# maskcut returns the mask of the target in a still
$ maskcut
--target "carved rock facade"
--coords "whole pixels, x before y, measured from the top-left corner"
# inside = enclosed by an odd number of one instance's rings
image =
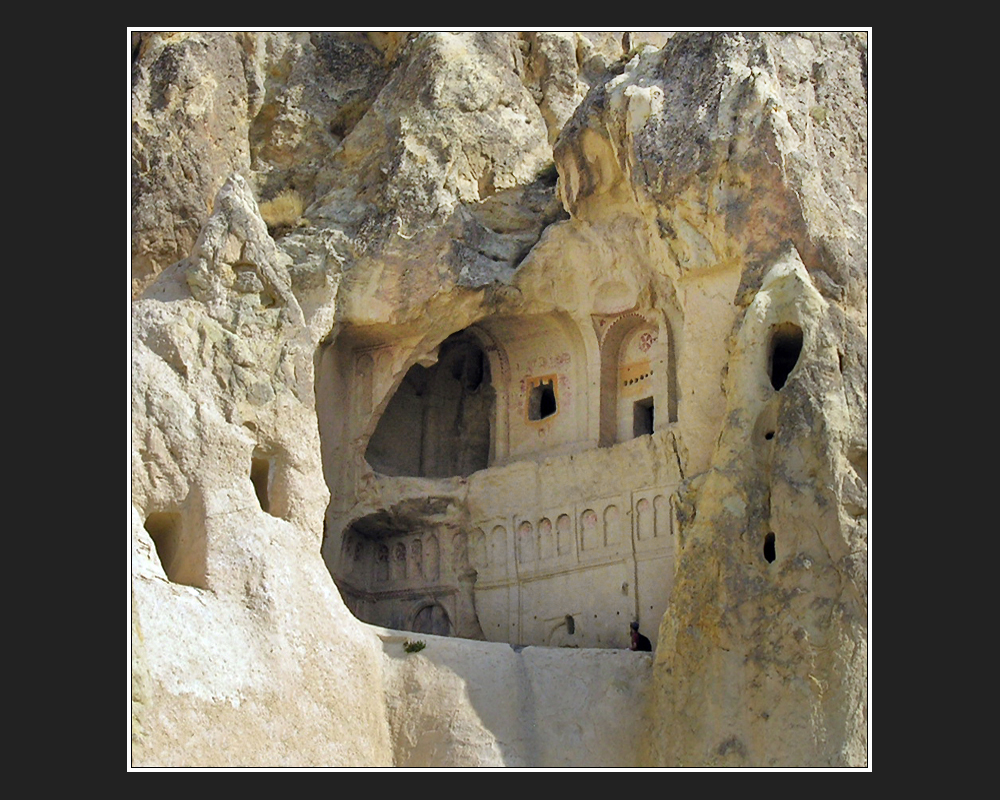
[[[133,55],[133,329],[132,434],[133,758],[135,765],[264,766],[859,766],[867,764],[867,37],[863,34],[630,34],[617,33],[400,33],[138,34]],[[656,644],[655,656],[625,651],[632,619]],[[428,643],[421,653],[405,652],[406,631]]]

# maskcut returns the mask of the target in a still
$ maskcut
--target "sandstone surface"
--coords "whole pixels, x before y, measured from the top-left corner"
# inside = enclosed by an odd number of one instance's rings
[[[868,330],[868,36],[864,33],[613,33],[321,33],[133,33],[131,636],[132,766],[603,767],[862,767],[868,765]],[[654,655],[627,650],[633,619],[654,643]]]

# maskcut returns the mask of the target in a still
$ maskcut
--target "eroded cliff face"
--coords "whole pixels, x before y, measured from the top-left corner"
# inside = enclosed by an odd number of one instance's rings
[[[133,40],[132,450],[133,754],[134,765],[511,766],[862,766],[867,762],[867,38],[862,34],[648,34],[596,33],[325,33],[229,34],[143,33]],[[625,651],[633,618],[656,643],[655,657]],[[415,631],[428,647],[409,654],[392,628]]]
[[[723,379],[724,413],[703,422],[717,439],[706,469],[682,491],[681,556],[657,651],[649,763],[658,765],[787,766],[809,763],[836,766],[863,763],[865,753],[867,578],[866,52],[854,35],[737,36],[707,35],[677,37],[657,54],[638,58],[622,76],[591,92],[565,130],[556,152],[566,205],[575,218],[613,238],[624,209],[647,226],[650,253],[685,295],[680,304],[688,315],[703,275],[731,271],[740,275],[725,319],[731,323]],[[678,383],[683,387],[697,368],[680,355]],[[703,363],[695,335],[688,340]]]

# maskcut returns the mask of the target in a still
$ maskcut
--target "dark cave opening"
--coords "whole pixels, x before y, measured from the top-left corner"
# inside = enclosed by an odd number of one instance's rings
[[[793,323],[787,323],[774,328],[771,335],[769,353],[769,373],[772,386],[776,390],[780,390],[785,384],[789,375],[797,364],[803,345],[803,333],[801,328]]]

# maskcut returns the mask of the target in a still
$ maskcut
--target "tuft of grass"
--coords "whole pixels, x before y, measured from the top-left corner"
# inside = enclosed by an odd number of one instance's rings
[[[406,639],[403,643],[404,651],[408,653],[415,653],[425,649],[426,643],[421,640],[412,640]]]
[[[304,211],[304,200],[294,189],[285,189],[272,199],[259,204],[260,215],[270,228],[283,227],[291,227],[295,225]]]

